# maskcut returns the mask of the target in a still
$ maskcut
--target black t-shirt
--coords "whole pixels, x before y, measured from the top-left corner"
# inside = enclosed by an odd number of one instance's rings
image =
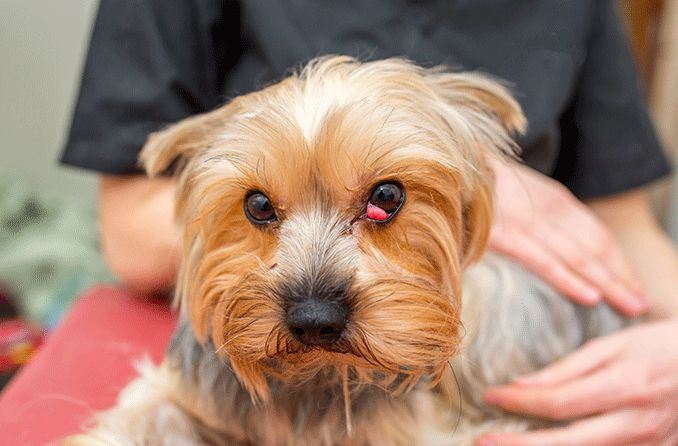
[[[352,55],[364,60],[397,56],[406,57],[424,66],[443,64],[459,70],[480,70],[508,80],[529,121],[529,131],[519,141],[526,164],[563,182],[579,197],[601,196],[633,188],[667,174],[670,169],[662,153],[649,120],[631,56],[612,1],[472,0],[250,0],[240,2],[219,0],[101,0],[69,139],[61,161],[115,175],[138,172],[137,155],[149,133],[189,115],[211,110],[235,96],[252,91],[288,74],[290,69],[311,58],[330,53]]]

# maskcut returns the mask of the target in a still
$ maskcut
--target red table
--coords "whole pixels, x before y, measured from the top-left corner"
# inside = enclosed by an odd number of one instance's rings
[[[0,396],[0,446],[41,446],[58,440],[71,433],[77,432],[82,424],[96,411],[112,406],[119,392],[135,375],[134,361],[148,355],[157,363],[162,357],[166,345],[176,324],[176,317],[165,302],[139,298],[125,291],[108,287],[97,287],[81,297],[60,326],[50,337],[28,365],[21,370]]]

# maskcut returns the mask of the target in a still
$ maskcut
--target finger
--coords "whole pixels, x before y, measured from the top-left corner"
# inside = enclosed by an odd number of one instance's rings
[[[552,219],[554,226],[560,229],[558,233],[565,234],[573,240],[576,246],[580,247],[582,252],[586,252],[593,261],[597,260],[599,265],[602,265],[618,286],[627,291],[631,297],[631,301],[639,302],[645,307],[649,306],[650,302],[645,293],[639,278],[623,253],[617,241],[587,207],[578,202],[574,205],[581,209],[577,212],[570,212],[558,218]],[[571,231],[575,226],[578,231]],[[616,301],[611,304],[616,305]]]
[[[541,430],[524,433],[491,434],[483,436],[476,442],[476,446],[579,446],[583,445],[590,446],[623,446],[631,444],[638,445],[651,434],[647,426],[636,422],[638,415],[636,410],[623,410],[578,421],[565,427]]]
[[[548,250],[533,236],[520,231],[513,231],[509,235],[508,231],[492,229],[490,236],[491,247],[501,253],[518,261],[536,274],[560,292],[566,295],[579,304],[589,306],[594,305],[602,299],[600,292],[595,288],[591,286],[571,271],[558,256]]]
[[[588,342],[577,350],[539,371],[534,373],[516,378],[514,382],[519,385],[557,385],[584,375],[599,368],[619,354],[619,342],[617,337],[607,337]]]
[[[644,288],[639,277],[623,252],[617,240],[611,234],[603,229],[604,233],[596,242],[592,240],[588,249],[598,258],[610,267],[611,272],[637,295],[644,295]],[[585,243],[583,234],[579,233],[574,236],[578,237]]]
[[[638,302],[644,307],[646,311],[651,308],[652,302],[643,285],[639,277],[629,264],[625,255],[619,246],[615,245],[605,253],[599,254],[598,258],[607,265],[609,265],[610,269],[613,273],[614,277],[623,282],[633,293]]]
[[[579,202],[574,203],[581,210],[576,213],[570,213],[554,222],[563,230],[569,231],[572,235],[576,239],[598,258],[608,265],[612,273],[636,294],[643,295],[642,283],[620,248],[618,241],[614,238],[610,232],[591,211],[588,207]],[[574,227],[578,227],[578,231],[570,231]]]
[[[534,234],[554,256],[558,257],[573,273],[578,275],[593,287],[599,290],[608,302],[615,308],[630,316],[637,315],[646,310],[647,306],[635,292],[616,277],[607,264],[602,260],[596,257],[596,253],[591,251],[572,235],[572,231],[562,231],[551,226],[537,225],[534,229]]]
[[[641,400],[641,390],[627,383],[624,370],[606,368],[594,373],[559,386],[535,387],[503,386],[488,390],[484,397],[489,404],[500,407],[508,411],[556,420],[565,420],[595,414],[646,401]]]

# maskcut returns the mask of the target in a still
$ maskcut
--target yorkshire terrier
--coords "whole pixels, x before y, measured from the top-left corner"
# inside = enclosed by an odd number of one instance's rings
[[[175,293],[181,320],[161,366],[143,365],[140,376],[124,390],[116,407],[100,416],[91,430],[67,441],[79,445],[388,446],[469,445],[486,431],[524,430],[549,424],[545,421],[511,415],[484,405],[481,396],[485,387],[510,382],[515,376],[544,367],[594,337],[618,328],[624,322],[604,305],[592,310],[575,306],[522,268],[499,256],[484,253],[492,216],[493,176],[487,160],[510,156],[516,149],[511,136],[527,126],[521,109],[504,86],[486,75],[420,68],[401,58],[362,63],[348,57],[316,58],[297,73],[258,92],[239,97],[219,109],[183,121],[150,137],[140,158],[150,177],[171,171],[177,182],[176,214],[183,231],[183,261]]]

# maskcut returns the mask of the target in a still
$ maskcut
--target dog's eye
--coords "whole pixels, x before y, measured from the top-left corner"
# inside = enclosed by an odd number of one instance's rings
[[[249,220],[256,224],[260,225],[270,223],[276,220],[277,217],[273,206],[269,199],[261,192],[256,191],[250,193],[245,200],[245,213]]]
[[[403,204],[405,197],[404,191],[400,185],[396,183],[383,183],[376,186],[371,193],[367,204],[366,215],[368,219],[379,222],[385,222],[390,220],[396,214]]]

